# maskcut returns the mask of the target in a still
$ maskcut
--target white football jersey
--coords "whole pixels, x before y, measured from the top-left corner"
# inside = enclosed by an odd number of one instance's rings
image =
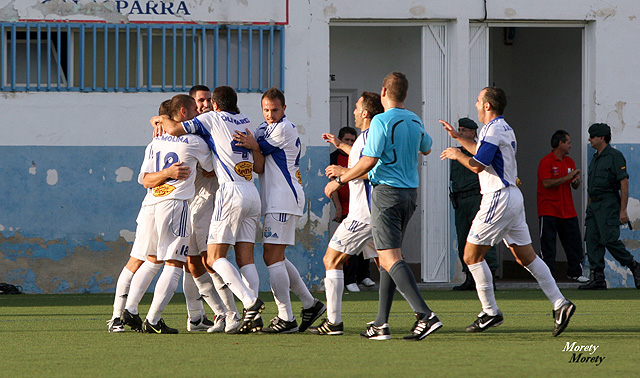
[[[265,157],[265,172],[259,175],[263,214],[272,213],[283,213],[302,216],[305,202],[305,196],[303,191],[299,163],[301,152],[301,144],[296,127],[285,116],[279,122],[271,124],[264,122],[255,130],[255,136]]]
[[[144,173],[151,173],[160,171],[177,162],[182,162],[184,166],[188,166],[191,170],[190,175],[184,180],[169,179],[162,184],[148,189],[142,205],[150,205],[167,199],[182,200],[190,200],[195,194],[194,182],[198,163],[206,170],[213,170],[212,154],[207,145],[201,138],[195,135],[173,136],[166,134],[154,138],[145,151],[145,159],[139,181],[144,177]]]
[[[209,199],[213,195],[214,195],[218,187],[217,179],[214,177],[209,178],[204,176],[202,168],[198,167],[196,171],[196,175],[194,184],[195,186],[195,195],[201,197],[206,200]]]
[[[371,224],[371,214],[370,210],[371,200],[371,185],[368,179],[354,179],[349,182],[349,212],[348,217],[362,223]],[[368,129],[361,132],[354,143],[351,149],[348,160],[348,167],[351,168],[360,160],[367,138],[369,129]]]
[[[243,147],[237,146],[232,136],[237,131],[244,132],[246,128],[252,129],[251,122],[246,115],[239,113],[232,113],[224,111],[202,113],[192,120],[181,123],[187,133],[200,135],[209,146],[214,155],[214,169],[220,185],[226,182],[253,182],[253,165],[254,161],[252,151]]]
[[[477,152],[473,158],[486,167],[483,171],[479,173],[479,180],[482,194],[491,193],[509,186],[516,186],[517,169],[516,156],[517,145],[514,131],[505,121],[503,117],[497,117],[482,128],[478,136]]]

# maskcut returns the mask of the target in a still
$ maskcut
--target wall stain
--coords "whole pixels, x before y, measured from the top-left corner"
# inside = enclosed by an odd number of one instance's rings
[[[26,238],[16,233],[16,236],[5,238],[0,232],[0,261],[2,261],[2,271],[0,271],[0,281],[20,285],[28,293],[47,293],[64,292],[68,293],[103,292],[113,291],[115,287],[115,282],[128,258],[132,245],[121,237],[114,241],[105,241],[98,235],[94,240],[104,247],[103,250],[97,250],[84,246],[68,247],[66,256],[56,261],[49,258],[32,258],[34,249],[46,248],[51,245],[68,243],[62,240],[45,240],[41,238]],[[6,256],[7,244],[25,244],[31,244],[31,247],[23,251],[19,257]]]

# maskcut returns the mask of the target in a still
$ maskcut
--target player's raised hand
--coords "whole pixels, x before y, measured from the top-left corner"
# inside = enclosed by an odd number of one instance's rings
[[[259,144],[258,144],[250,130],[247,127],[244,132],[237,130],[235,132],[232,136],[237,146],[243,147],[252,150],[260,150]]]
[[[323,132],[322,137],[327,143],[332,143],[336,148],[340,148],[341,142],[336,136],[330,133],[324,133]]]
[[[166,168],[166,171],[169,176],[170,177],[174,179],[180,180],[184,180],[190,175],[191,169],[187,166],[182,166],[183,162],[177,162]]]
[[[442,161],[443,160],[448,159],[455,160],[459,160],[461,157],[466,156],[459,148],[451,147],[449,147],[442,152],[440,156]]]
[[[451,125],[447,122],[443,120],[440,119],[439,121],[443,126],[445,130],[449,133],[450,137],[455,138],[453,139],[458,139],[460,136],[459,132]]]
[[[325,175],[330,178],[341,176],[347,171],[344,167],[337,165],[330,165],[326,167],[325,171]]]
[[[163,126],[163,122],[165,119],[169,119],[169,117],[165,115],[161,115],[159,116],[155,116],[151,118],[150,122],[153,128],[154,128],[153,135],[154,137],[162,135],[165,133]]]

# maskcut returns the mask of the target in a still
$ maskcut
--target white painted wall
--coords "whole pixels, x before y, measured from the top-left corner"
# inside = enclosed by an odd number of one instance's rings
[[[177,93],[92,93],[22,92],[8,93],[0,93],[0,111],[3,115],[3,120],[0,126],[2,133],[1,145],[14,146],[28,145],[43,146],[145,146],[150,142],[152,129],[149,122],[150,118],[157,113],[161,102],[173,96]],[[257,125],[263,121],[260,105],[260,94],[239,94],[239,108]]]

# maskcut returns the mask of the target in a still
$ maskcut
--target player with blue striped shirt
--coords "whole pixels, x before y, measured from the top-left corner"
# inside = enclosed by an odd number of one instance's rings
[[[482,90],[478,96],[476,104],[479,122],[485,124],[479,133],[477,142],[463,137],[447,122],[440,120],[446,131],[468,151],[475,154],[471,158],[462,153],[461,149],[450,147],[442,152],[441,158],[456,160],[472,171],[478,173],[482,197],[480,208],[471,226],[464,252],[464,259],[476,283],[476,289],[482,305],[482,310],[475,321],[466,328],[466,332],[480,332],[503,323],[503,315],[496,304],[492,281],[492,274],[484,258],[491,246],[502,240],[509,247],[517,262],[531,273],[553,305],[554,323],[553,337],[563,332],[575,310],[576,306],[562,295],[547,265],[538,257],[532,248],[528,225],[526,221],[522,194],[516,183],[517,177],[517,169],[516,156],[517,144],[514,131],[506,122],[502,116],[507,103],[505,92],[501,88],[487,87]]]
[[[276,88],[271,88],[263,93],[261,104],[265,120],[255,131],[255,137],[265,158],[265,166],[264,173],[260,174],[260,182],[262,205],[262,212],[264,216],[263,234],[264,260],[269,272],[271,286],[278,309],[278,316],[274,318],[269,326],[261,330],[266,333],[289,333],[306,330],[327,308],[312,296],[296,268],[285,256],[286,246],[295,244],[295,234],[298,222],[304,211],[305,201],[300,170],[301,143],[296,126],[288,120],[284,114],[286,107],[284,94]],[[293,291],[301,301],[303,306],[300,327],[293,315],[289,291]]]
[[[344,333],[341,315],[342,297],[344,290],[344,277],[343,264],[352,256],[362,252],[365,259],[377,258],[371,227],[371,184],[366,176],[349,181],[349,211],[347,216],[337,228],[327,248],[323,261],[326,269],[325,284],[325,290],[327,301],[327,317],[319,327],[309,327],[309,332],[320,335],[340,335]],[[332,134],[323,134],[323,138],[349,155],[347,168],[337,165],[329,165],[325,171],[328,178],[340,177],[356,164],[362,156],[367,139],[372,118],[384,111],[378,94],[370,92],[363,92],[356,104],[354,112],[355,122],[355,127],[362,130],[352,146],[342,142]]]

